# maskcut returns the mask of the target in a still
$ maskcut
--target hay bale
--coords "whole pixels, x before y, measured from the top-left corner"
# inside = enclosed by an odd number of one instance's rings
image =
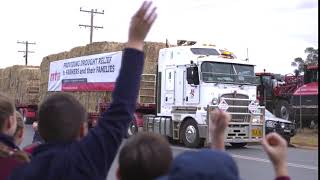
[[[16,102],[17,105],[26,104],[24,105],[38,104],[39,102],[39,94],[40,73],[40,68],[37,66],[26,66],[16,65],[14,66],[5,68],[2,72],[0,78],[1,87],[0,85],[0,91],[5,93],[12,97]]]
[[[4,69],[0,69],[0,91],[1,93],[1,88],[3,85],[2,78],[3,80],[3,73]]]
[[[104,53],[108,52],[121,51],[125,47],[125,43],[111,42],[96,42],[84,46],[76,47],[67,52],[64,52],[47,56],[43,58],[40,67],[41,74],[40,85],[40,100],[43,100],[45,97],[54,92],[47,92],[48,86],[49,67],[51,62],[60,60],[65,59],[96,54]],[[111,101],[111,92],[67,92],[75,97],[84,105],[88,112],[97,112],[98,108],[97,105],[104,100]],[[145,57],[145,64],[143,73],[148,74],[156,74],[156,70],[158,55],[160,49],[165,48],[165,43],[150,42],[146,42],[144,47]],[[142,101],[150,102],[154,102],[154,98],[150,97],[144,97],[142,98],[138,98]],[[145,93],[149,95],[154,94],[154,92],[150,90],[141,90],[141,93]],[[143,86],[149,86],[144,84],[143,84]]]
[[[4,69],[0,69],[0,89],[2,85],[2,81],[3,73]]]

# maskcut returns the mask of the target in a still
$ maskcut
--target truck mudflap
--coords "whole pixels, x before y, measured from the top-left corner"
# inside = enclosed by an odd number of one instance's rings
[[[208,126],[205,124],[198,124],[199,134],[200,138],[207,138],[208,130]]]

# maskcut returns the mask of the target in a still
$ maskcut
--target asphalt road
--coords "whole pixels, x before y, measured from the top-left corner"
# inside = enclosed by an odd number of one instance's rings
[[[227,151],[233,156],[239,168],[240,174],[243,179],[248,180],[270,180],[274,179],[274,174],[272,165],[268,159],[267,155],[265,154],[260,145],[254,145],[243,148],[238,148],[236,149],[227,147]],[[292,180],[314,180],[318,179],[318,150],[309,150],[301,149],[290,147],[288,151],[288,161],[289,173]],[[22,147],[31,143],[33,135],[33,130],[28,124],[25,128],[25,139],[21,146]],[[185,151],[190,150],[194,151],[198,151],[200,149],[190,149],[179,146],[172,146],[173,155],[176,156]],[[113,163],[108,175],[107,180],[115,180],[115,174],[118,164],[116,159]]]

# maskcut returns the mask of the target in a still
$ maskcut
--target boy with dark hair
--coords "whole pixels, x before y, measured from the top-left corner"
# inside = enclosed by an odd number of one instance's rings
[[[4,94],[2,93],[0,93],[0,137],[0,141],[5,142],[6,142],[7,145],[13,147],[11,148],[15,148],[16,147],[13,142],[9,141],[7,137],[9,136],[11,137],[13,136],[16,129],[17,124],[15,110],[15,106],[13,100]],[[11,138],[9,139],[12,140]]]
[[[143,132],[139,132],[139,133],[129,138],[125,145],[122,148],[119,155],[119,165],[116,176],[118,180],[131,180],[135,179],[144,180],[152,180],[160,176],[164,175],[168,172],[172,159],[172,154],[171,150],[170,145],[165,138],[160,135],[156,134]]]
[[[87,113],[84,107],[80,103],[77,99],[71,95],[62,93],[57,93],[50,96],[44,100],[39,109],[38,115],[39,119],[38,130],[45,142],[69,142],[80,138],[85,136],[87,132]]]
[[[19,147],[15,144],[14,137],[15,132],[17,127],[16,112],[14,104],[11,98],[10,98],[4,94],[0,93],[0,180],[5,179],[10,175],[13,170],[23,163],[30,161],[27,154],[19,150]]]
[[[155,9],[151,10],[151,2],[145,2],[133,17],[130,25],[128,42],[123,52],[122,63],[120,71],[112,97],[112,101],[108,110],[103,113],[96,127],[90,130],[88,134],[80,140],[81,134],[81,124],[87,116],[82,106],[71,96],[63,94],[58,94],[51,96],[43,102],[39,109],[39,131],[41,136],[47,143],[38,146],[33,152],[32,161],[27,165],[23,166],[13,173],[11,179],[50,179],[54,180],[61,179],[73,179],[77,180],[84,179],[105,179],[111,165],[115,157],[122,140],[126,134],[129,122],[131,121],[136,107],[136,103],[144,61],[144,57],[143,50],[144,40],[156,18]]]

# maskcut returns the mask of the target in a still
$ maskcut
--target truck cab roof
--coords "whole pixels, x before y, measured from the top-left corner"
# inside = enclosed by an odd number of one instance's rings
[[[202,62],[207,61],[217,62],[228,63],[236,64],[253,65],[247,61],[245,61],[235,58],[234,54],[223,49],[218,48],[215,46],[191,45],[193,46],[179,46],[167,48],[160,49],[159,54],[159,67],[162,68],[165,66],[174,65],[172,66],[181,65],[186,65],[191,64],[191,60],[194,63]],[[229,55],[233,57],[234,58],[224,58],[224,52],[228,52]]]
[[[229,63],[236,64],[249,65],[253,65],[253,66],[255,65],[248,62],[249,61],[245,61],[238,59],[231,59],[219,57],[206,56],[208,57],[198,57],[198,62],[205,62],[209,61],[214,62]]]

